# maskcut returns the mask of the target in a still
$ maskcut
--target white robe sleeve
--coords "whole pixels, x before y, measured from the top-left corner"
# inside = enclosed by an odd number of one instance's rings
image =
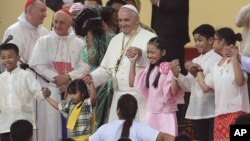
[[[50,79],[51,80],[53,80],[54,77],[58,75],[58,73],[53,69],[53,65],[49,59],[48,53],[47,53],[45,49],[44,38],[39,38],[41,39],[38,39],[29,60],[29,65],[34,68],[37,72],[46,77]]]
[[[40,100],[44,100],[44,97],[41,89],[41,85],[40,84],[30,72],[27,72],[27,76],[24,78],[26,79],[25,83],[27,84],[30,94],[32,94],[35,99]]]
[[[89,65],[84,62],[79,58],[81,57],[79,57],[76,63],[76,65],[72,71],[68,73],[70,76],[72,80],[81,78],[84,74],[88,74],[90,69]]]
[[[185,76],[181,74],[179,74],[179,78],[178,76],[177,81],[182,90],[186,92],[190,92],[191,90],[192,79],[193,81],[194,77],[189,73]]]
[[[103,84],[109,80],[111,78],[112,74],[112,70],[101,66],[99,67],[93,71],[91,73],[91,77],[92,75],[93,82],[95,86],[96,87]]]
[[[75,48],[75,52],[74,50],[72,54],[70,55],[75,57],[73,57],[72,61],[71,59],[71,64],[73,68],[73,70],[68,73],[70,76],[72,80],[78,79],[83,77],[82,76],[85,74],[88,74],[90,70],[90,69],[89,65],[84,62],[80,57],[80,51],[82,48],[84,44],[83,40],[75,37],[76,36],[72,36],[72,41],[74,42],[69,46],[74,46]]]
[[[235,21],[236,26],[241,27],[245,27],[249,25],[250,15],[250,4],[249,4],[245,6],[241,8],[241,9],[237,15]]]
[[[248,73],[250,73],[250,57],[245,57],[247,56],[240,55],[241,61],[241,66],[242,70],[243,70]]]

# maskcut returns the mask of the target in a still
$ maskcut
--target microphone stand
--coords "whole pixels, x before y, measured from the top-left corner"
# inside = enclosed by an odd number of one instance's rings
[[[26,63],[22,62],[24,61],[18,60],[21,62],[20,67],[25,70],[28,68],[29,69],[33,72],[38,76],[44,80],[45,82],[50,83],[50,81],[46,78],[37,72]]]

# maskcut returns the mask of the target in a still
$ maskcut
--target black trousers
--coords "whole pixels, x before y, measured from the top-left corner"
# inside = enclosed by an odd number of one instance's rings
[[[0,134],[0,141],[11,141],[10,138],[10,133],[4,133]]]
[[[214,122],[214,118],[210,118],[208,119],[192,120],[195,137],[195,140],[204,141],[211,141],[213,140],[213,136]]]

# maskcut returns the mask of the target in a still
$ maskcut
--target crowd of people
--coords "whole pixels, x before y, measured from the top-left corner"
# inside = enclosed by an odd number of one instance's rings
[[[109,0],[104,8],[102,0],[60,0],[56,1],[50,0],[26,0],[23,13],[18,17],[18,21],[6,29],[0,49],[1,62],[0,87],[0,141],[57,141],[61,140],[92,141],[173,141],[184,140],[188,141],[192,139],[201,141],[224,140],[229,140],[229,130],[231,124],[244,124],[241,119],[248,121],[250,109],[248,89],[248,74],[250,70],[250,60],[248,42],[248,19],[249,5],[242,8],[236,18],[236,25],[244,28],[243,34],[235,33],[230,27],[223,27],[216,30],[211,24],[202,24],[193,30],[195,45],[200,55],[192,60],[184,63],[184,45],[189,42],[188,29],[189,0],[151,0],[153,9],[152,14],[152,29],[140,21],[139,13],[141,8],[141,0]],[[191,94],[185,118],[191,120],[194,134],[189,136],[178,133],[178,123],[177,118],[178,104],[184,104],[185,91]],[[46,7],[50,8],[55,12],[52,21],[52,27],[50,32],[42,25],[46,14]],[[19,64],[27,66],[31,71],[22,69]],[[236,45],[237,41],[243,41],[239,49]]]

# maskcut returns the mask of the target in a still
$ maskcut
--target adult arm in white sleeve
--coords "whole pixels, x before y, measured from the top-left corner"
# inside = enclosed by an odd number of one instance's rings
[[[45,49],[44,40],[43,40],[40,38],[36,43],[29,60],[28,64],[33,68],[40,74],[51,80],[53,80],[54,77],[58,75],[58,73],[54,70],[52,62],[49,59],[48,53]]]
[[[102,66],[99,67],[93,71],[91,73],[91,77],[92,75],[93,82],[95,86],[96,87],[103,84],[109,80],[112,76],[112,70],[104,67]]]
[[[250,73],[250,57],[245,57],[247,56],[240,55],[241,65],[242,70],[243,70],[248,73]]]
[[[90,69],[89,65],[84,62],[80,59],[80,56],[76,64],[76,65],[73,70],[68,73],[70,76],[72,80],[78,79],[82,77],[84,74],[88,74]]]
[[[250,4],[247,5],[241,8],[235,19],[235,22],[236,26],[241,27],[245,27],[249,25],[250,13]]]

